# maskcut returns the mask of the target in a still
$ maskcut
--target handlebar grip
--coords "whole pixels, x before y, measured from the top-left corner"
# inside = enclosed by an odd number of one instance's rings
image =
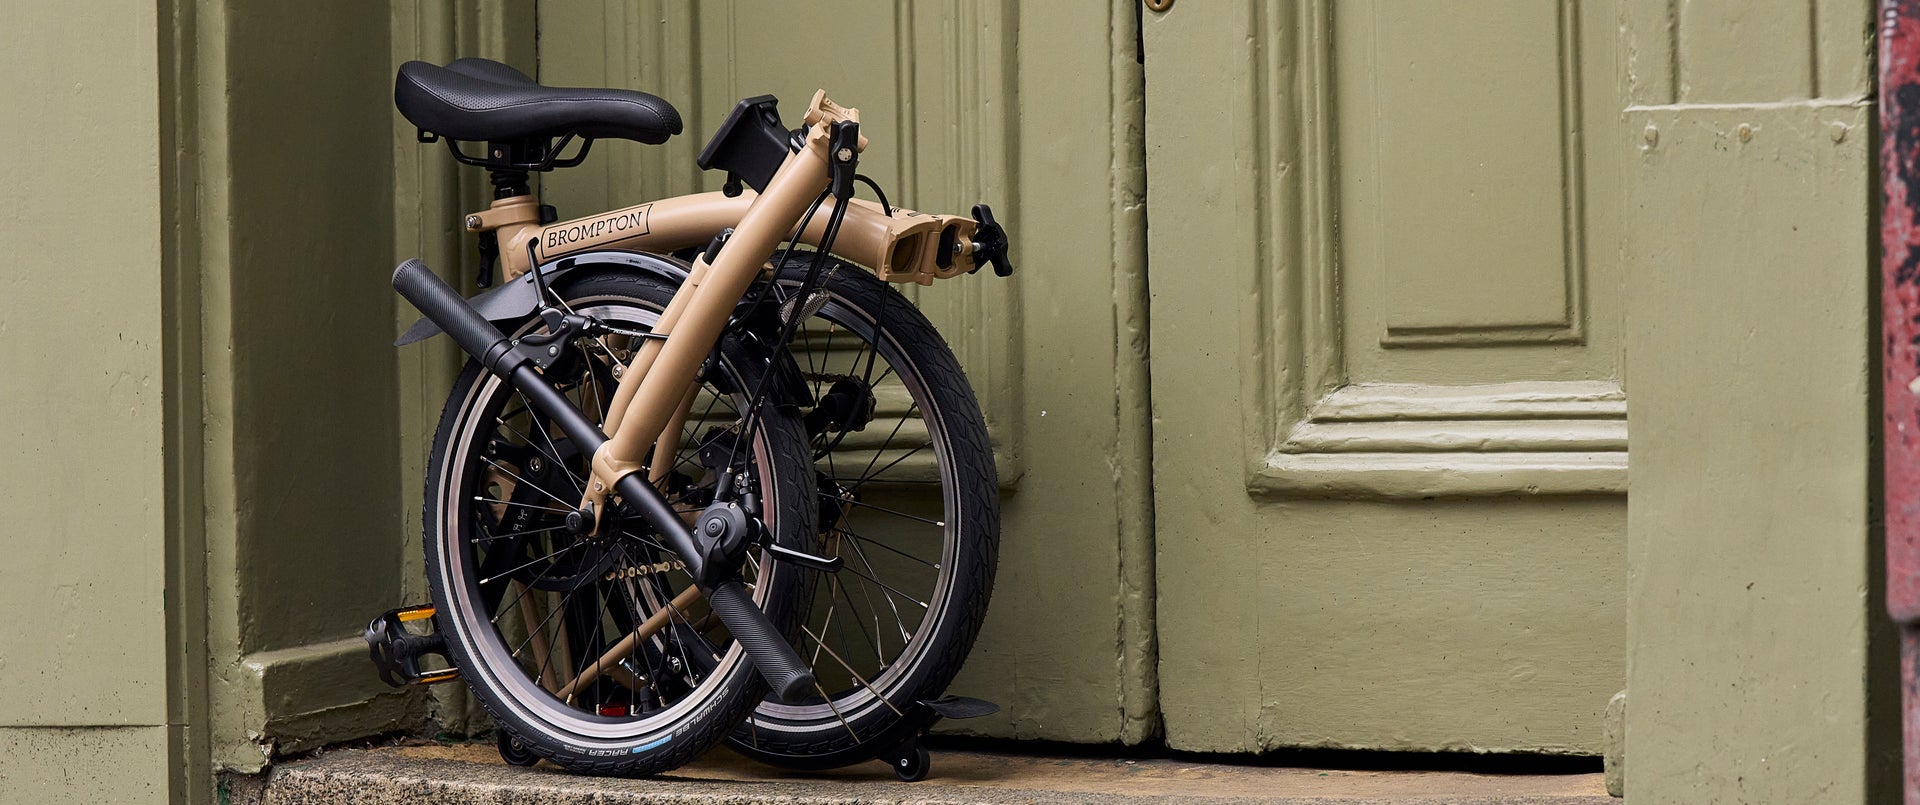
[[[785,702],[795,702],[817,687],[814,674],[797,652],[778,632],[762,610],[754,603],[744,585],[739,580],[729,580],[706,591],[706,596],[712,609],[744,649],[773,690]]]
[[[392,285],[397,292],[456,342],[462,350],[479,361],[487,370],[502,376],[509,375],[525,358],[517,354],[508,339],[488,320],[474,309],[463,297],[416,257],[405,261],[394,270]]]

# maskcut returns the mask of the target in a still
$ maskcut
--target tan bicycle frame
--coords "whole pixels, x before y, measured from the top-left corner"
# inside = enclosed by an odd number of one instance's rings
[[[663,253],[704,245],[725,228],[738,224],[757,197],[749,190],[736,197],[710,192],[664,199],[543,227],[537,223],[538,200],[528,195],[496,201],[489,210],[467,216],[469,231],[495,233],[502,257],[504,277],[509,281],[527,273],[534,261],[545,263],[572,254],[595,249],[622,249]],[[834,253],[873,270],[885,281],[924,284],[973,271],[971,245],[976,223],[965,216],[929,214],[896,207],[890,217],[878,204],[862,199],[853,199],[834,244]],[[800,240],[816,247],[834,204],[830,198],[810,223]],[[941,242],[956,244],[942,260]]]
[[[492,232],[502,256],[504,279],[511,281],[527,273],[536,260],[542,264],[575,253],[599,249],[622,249],[663,253],[704,245],[723,229],[738,224],[757,198],[750,190],[732,198],[718,191],[664,199],[545,226],[538,225],[538,199],[530,194],[495,201],[490,209],[466,216],[467,230],[485,235]],[[895,207],[890,215],[880,205],[861,199],[853,199],[834,243],[834,253],[873,270],[885,281],[923,284],[971,272],[976,266],[971,251],[976,222],[965,216],[930,214]],[[817,247],[835,203],[829,198],[801,236],[801,241]],[[941,243],[954,244],[943,255]]]
[[[658,445],[658,454],[671,455],[690,388],[735,306],[828,184],[830,125],[837,120],[858,121],[858,110],[837,106],[817,92],[805,116],[809,130],[802,149],[789,156],[761,194],[746,193],[733,197],[714,192],[663,199],[579,219],[540,226],[537,199],[529,194],[496,201],[488,210],[466,216],[467,229],[496,237],[508,281],[527,273],[532,265],[591,250],[622,249],[663,253],[704,245],[729,226],[734,231],[712,264],[700,256],[653,327],[665,339],[645,339],[621,374],[603,426],[609,440],[592,456],[592,479],[581,503],[602,511],[607,492],[625,475],[643,470],[648,448]],[[831,249],[836,255],[872,269],[885,281],[925,283],[974,271],[972,240],[977,223],[963,216],[929,214],[897,208],[890,215],[876,203],[852,199]],[[818,247],[834,202],[829,198],[799,236],[802,242]]]

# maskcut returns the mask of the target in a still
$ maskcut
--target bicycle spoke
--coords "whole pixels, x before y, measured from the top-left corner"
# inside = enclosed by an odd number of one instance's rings
[[[627,644],[630,662],[644,658],[648,672],[648,685],[654,689],[657,698],[664,704],[665,693],[661,683],[664,678],[663,670],[652,652],[642,653],[640,649],[644,641],[661,627],[654,621],[659,611],[647,615],[623,641]],[[630,603],[636,615],[645,611],[638,592],[634,587],[632,577],[623,579]],[[663,600],[663,610],[675,606],[675,602]],[[648,628],[648,623],[655,623],[652,627]]]
[[[553,558],[558,554],[579,546],[583,543],[573,542],[553,552],[512,569],[481,580],[477,583],[483,585],[526,568],[541,561]]]
[[[830,590],[828,597],[828,609],[821,625],[821,632],[825,633],[831,627],[833,618],[837,605]],[[824,647],[823,643],[817,646],[813,654],[809,659],[809,666],[817,664],[819,654]],[[830,583],[837,584],[837,578]]]
[[[937,563],[932,562],[913,555],[873,538],[863,536],[845,527],[835,529],[839,534],[883,549],[936,570],[941,566]]]
[[[676,630],[671,641],[672,647],[678,653],[681,664],[681,673],[693,678],[693,665],[685,644],[680,638],[679,634]],[[695,592],[696,588],[691,585],[677,596],[669,597],[666,593],[664,581],[656,577],[650,577],[649,581],[662,601],[679,600],[679,596],[687,596],[689,592]],[[691,628],[691,624],[686,619],[678,607],[670,604],[665,608],[667,613],[665,627],[671,627],[677,615],[679,621]],[[673,631],[669,628],[665,628],[655,632],[653,638],[664,650],[669,640],[661,636],[661,631]],[[717,654],[710,645],[710,655]],[[689,596],[686,603],[691,603],[693,597]]]
[[[598,375],[593,366],[594,361],[590,350],[583,344],[576,341],[575,346],[579,348],[583,361],[586,365],[585,374],[592,387],[594,394],[593,404],[590,410],[596,417],[596,426],[604,431],[605,427],[604,419],[607,402],[600,384]],[[585,397],[585,385],[582,389],[582,396]]]
[[[569,512],[573,511],[568,501],[562,499],[541,487],[527,480],[507,469],[502,465],[482,455],[481,459],[489,465],[513,478],[519,483],[530,487],[567,508],[561,510]]]
[[[554,617],[562,611],[578,588],[567,592],[560,600],[556,606],[552,607],[546,616],[535,630],[531,630],[527,639],[509,653],[516,658],[527,646],[532,640],[535,633],[544,634],[546,625],[552,621]],[[556,651],[549,651],[549,659],[553,655],[562,652]],[[541,673],[545,673],[543,668]]]
[[[580,661],[574,667],[581,669],[581,674],[585,674],[587,658],[594,655],[599,646],[599,637],[606,614],[607,597],[603,594],[597,596],[599,600],[599,605],[594,618],[592,631],[581,647]],[[562,699],[571,707],[574,699],[579,692],[578,686],[574,686],[570,694]],[[593,666],[596,677],[600,671],[600,664],[597,658]],[[598,590],[598,584],[590,583],[584,586]],[[597,714],[597,706],[592,709]]]
[[[890,597],[883,596],[892,612],[902,639],[903,648],[912,639],[896,606]],[[847,543],[853,547],[857,556],[870,573],[879,574],[867,558],[858,541]],[[883,589],[891,589],[874,579],[874,583],[881,584]],[[927,609],[926,605],[922,603],[922,608]],[[872,578],[864,576],[862,578]]]
[[[900,430],[917,409],[917,403],[910,406],[908,411],[899,419],[887,438],[881,442],[881,447],[875,450],[873,456],[862,471],[863,478],[870,478],[874,476],[870,471],[873,465],[884,452],[886,446],[891,445],[893,438],[898,435]],[[887,469],[893,465],[889,464]]]
[[[568,527],[564,525],[557,525],[548,527],[533,529],[523,531],[472,538],[471,542],[480,543],[515,537],[561,530]]]
[[[547,437],[548,446],[552,448],[552,452],[541,451],[537,444],[531,438],[496,417],[496,423],[524,441],[531,447],[540,452],[564,471],[569,479],[580,492],[584,495],[584,488],[582,479],[568,468],[563,460],[559,457],[557,445],[553,443],[551,437]],[[535,427],[530,429],[545,434],[542,428]]]
[[[532,644],[536,666],[544,667],[550,659],[550,650],[544,634],[534,631],[539,616],[532,599],[526,597],[525,593],[532,588],[514,581],[512,585],[519,588],[513,608],[521,615],[524,626],[528,629]],[[550,692],[554,689],[553,680],[542,671],[537,673],[537,681],[542,688]],[[502,614],[507,610],[503,609]]]
[[[497,499],[476,495],[473,500],[496,504],[535,509],[563,514],[571,513],[575,510],[570,508],[564,509]]]
[[[550,458],[565,474],[577,491],[581,494],[585,495],[585,479],[576,474],[568,467],[566,462],[560,459],[557,445],[548,432],[548,428],[543,426],[534,428],[546,441],[551,451]],[[536,420],[534,424],[537,426],[541,424]]]
[[[854,731],[843,715],[833,703],[833,699],[826,692],[816,680],[815,688],[841,725],[845,728],[850,736],[856,741],[860,740],[858,733]]]
[[[883,668],[885,664],[885,648],[880,639],[878,609],[874,604],[868,584],[861,583],[859,587],[862,598],[867,604],[869,613],[873,616],[875,628],[870,637],[870,642],[875,650],[876,665]],[[849,572],[858,577],[862,575],[852,569],[851,565],[843,561],[841,569]],[[865,624],[862,620],[860,624],[864,630]],[[883,592],[882,599],[886,600]]]
[[[618,533],[622,536],[630,538],[661,551],[669,555],[674,555],[672,551],[660,543],[633,533],[622,528]]]
[[[567,649],[564,620],[556,629],[555,639],[549,640],[545,637],[545,626],[568,605],[569,597],[563,596],[557,605],[551,607],[546,617],[541,620],[538,632],[529,635],[528,640],[522,643],[522,648],[533,641],[533,634],[538,634],[550,644],[545,659],[539,661],[535,677],[541,679],[548,678],[550,666],[557,676],[568,676],[565,672],[552,664],[555,658],[560,657],[564,662]],[[513,656],[517,659],[520,650],[516,649]]]
[[[806,353],[810,375],[817,377],[819,373],[818,367],[812,350],[807,350]],[[820,385],[817,381],[811,390],[813,398],[817,400],[819,395]]]
[[[944,481],[936,480],[897,479],[885,481],[889,485],[915,485],[919,486],[938,485],[943,485]],[[839,483],[859,483],[861,479],[850,478],[830,475],[827,480]]]
[[[865,624],[860,616],[860,610],[851,597],[846,585],[838,583],[837,574],[833,588],[847,604],[851,614],[842,618],[842,623],[851,622],[869,646],[875,648],[877,655],[879,651],[879,644],[872,634],[867,633]],[[840,633],[845,636],[844,625]]]
[[[928,609],[930,605],[917,599],[886,584],[871,576],[854,569],[849,565],[843,563],[840,569],[841,572],[848,572],[873,584],[883,591],[897,596],[924,609]],[[856,554],[860,553],[856,544],[855,548]]]
[[[860,685],[872,693],[898,715],[905,715],[884,696],[861,674],[829,647],[825,643],[820,637],[806,628],[804,624],[800,627],[805,634],[816,642],[816,658],[822,649]]]
[[[626,595],[629,614],[628,619],[632,624],[623,638],[609,653],[617,653],[622,643],[627,646],[627,662],[629,674],[638,666],[638,655],[639,639],[628,639],[628,637],[637,634],[644,621],[640,616],[643,610],[630,574],[623,573],[620,579],[620,588]],[[638,716],[639,679],[629,686],[629,699],[628,712],[629,716]],[[653,686],[658,674],[649,663],[648,685]]]
[[[847,491],[850,493],[856,491],[867,483],[877,478],[889,469],[922,450],[932,446],[933,442],[929,441],[900,456],[878,471],[867,475]],[[879,454],[877,452],[874,459],[877,459]],[[939,483],[937,482],[923,482],[918,483]]]
[[[947,523],[902,512],[842,496],[836,496],[821,492],[821,497],[831,500],[878,511],[895,516],[920,522],[932,526],[944,528]]]
[[[503,602],[496,613],[490,619],[490,623],[497,625],[500,618],[510,611],[530,593],[535,588],[514,580],[513,585],[520,588],[520,592],[512,600]],[[533,625],[529,624],[529,629]]]

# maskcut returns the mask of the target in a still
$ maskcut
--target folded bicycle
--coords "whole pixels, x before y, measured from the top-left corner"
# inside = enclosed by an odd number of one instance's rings
[[[857,166],[867,143],[857,113],[816,92],[796,130],[785,126],[770,95],[740,101],[700,153],[699,167],[726,173],[725,190],[663,199],[564,222],[530,192],[529,174],[579,165],[598,138],[661,144],[683,127],[667,101],[635,90],[545,87],[506,64],[468,57],[442,67],[416,61],[399,68],[394,100],[424,143],[443,141],[456,161],[489,170],[495,201],[463,222],[479,239],[484,288],[499,263],[501,285],[467,299],[416,259],[397,267],[392,286],[425,315],[398,344],[447,333],[470,358],[447,399],[427,466],[423,542],[432,604],[392,611],[372,621],[365,636],[381,676],[394,685],[462,679],[496,722],[503,756],[523,765],[545,758],[572,771],[643,776],[679,767],[723,740],[747,756],[783,766],[827,769],[879,756],[905,780],[924,777],[930,763],[919,738],[936,719],[990,714],[989,702],[943,696],[980,629],[992,587],[998,540],[998,486],[986,424],[959,364],[942,337],[894,283],[930,284],[988,267],[1009,276],[1008,237],[984,203],[964,217],[897,209]],[[854,197],[865,184],[877,201]]]

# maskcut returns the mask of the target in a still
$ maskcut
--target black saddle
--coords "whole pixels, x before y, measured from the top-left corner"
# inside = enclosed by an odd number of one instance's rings
[[[412,60],[400,66],[395,85],[395,104],[403,115],[421,131],[458,141],[502,141],[575,135],[586,138],[622,138],[655,145],[682,131],[682,121],[672,104],[648,93],[618,89],[545,87],[507,64],[480,58],[461,58],[444,67]]]

